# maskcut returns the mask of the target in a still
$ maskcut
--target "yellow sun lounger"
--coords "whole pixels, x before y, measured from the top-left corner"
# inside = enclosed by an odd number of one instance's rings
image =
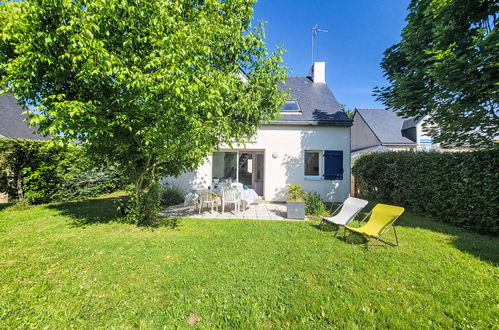
[[[398,240],[394,225],[395,222],[405,210],[404,208],[400,207],[383,204],[377,204],[365,218],[360,223],[364,222],[367,217],[370,216],[368,222],[364,225],[358,228],[347,226],[344,227],[349,231],[359,233],[369,238],[376,238],[375,242],[369,246],[369,250],[379,241],[392,246],[398,246]],[[395,244],[381,240],[381,238],[390,228],[394,229],[396,244]]]

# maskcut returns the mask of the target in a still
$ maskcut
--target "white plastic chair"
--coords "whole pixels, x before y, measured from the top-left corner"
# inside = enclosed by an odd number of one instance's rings
[[[238,182],[237,183],[233,183],[232,182],[231,187],[236,188],[240,193],[243,189],[243,184]]]
[[[351,222],[355,217],[368,203],[368,201],[352,197],[349,197],[332,213],[336,215],[330,217],[322,217],[320,226],[325,222],[332,223],[341,226],[345,226]],[[340,211],[336,214],[335,213],[339,210]]]
[[[201,211],[204,205],[208,205],[211,206],[211,213],[213,213],[214,206],[216,206],[217,213],[218,211],[218,201],[215,194],[210,190],[202,190],[197,192],[199,196],[198,202],[199,210],[199,214],[201,214]]]
[[[224,212],[225,204],[233,204],[234,206],[235,212],[237,215],[240,209],[240,193],[236,188],[232,187],[231,188],[227,188],[222,190],[222,213]]]

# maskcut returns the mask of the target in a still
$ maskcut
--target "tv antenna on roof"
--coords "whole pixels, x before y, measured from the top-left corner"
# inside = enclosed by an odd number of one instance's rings
[[[314,42],[315,36],[316,36],[318,32],[328,32],[328,30],[326,30],[319,28],[317,24],[316,24],[314,28],[312,28],[312,65],[314,62]]]

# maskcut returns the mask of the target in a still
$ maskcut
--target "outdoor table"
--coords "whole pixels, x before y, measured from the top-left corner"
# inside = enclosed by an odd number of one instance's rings
[[[249,188],[247,189],[236,189],[239,191],[240,197],[241,202],[244,202],[244,205],[242,205],[243,210],[247,208],[250,205],[256,200],[260,199],[260,198],[254,189]],[[184,204],[192,203],[197,201],[199,197],[196,191],[207,190],[207,188],[193,187],[190,193],[185,196],[184,200]],[[221,197],[223,187],[217,186],[210,189],[217,197]]]

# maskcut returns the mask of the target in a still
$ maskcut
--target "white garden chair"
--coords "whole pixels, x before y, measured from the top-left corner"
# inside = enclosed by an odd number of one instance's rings
[[[332,223],[343,227],[350,223],[356,216],[368,203],[368,201],[352,197],[348,197],[333,213],[333,217],[322,217],[320,225],[326,222]],[[337,213],[335,212],[340,211]]]
[[[236,188],[232,187],[231,188],[227,188],[222,190],[222,214],[224,211],[226,203],[227,204],[233,204],[234,206],[235,213],[238,214],[240,207],[241,202],[240,197],[240,193]]]
[[[218,211],[218,199],[217,199],[215,194],[210,190],[201,190],[197,192],[196,192],[199,196],[198,200],[199,214],[201,214],[201,212],[202,208],[206,205],[211,206],[211,213],[213,213],[214,206],[216,206],[217,213]]]

